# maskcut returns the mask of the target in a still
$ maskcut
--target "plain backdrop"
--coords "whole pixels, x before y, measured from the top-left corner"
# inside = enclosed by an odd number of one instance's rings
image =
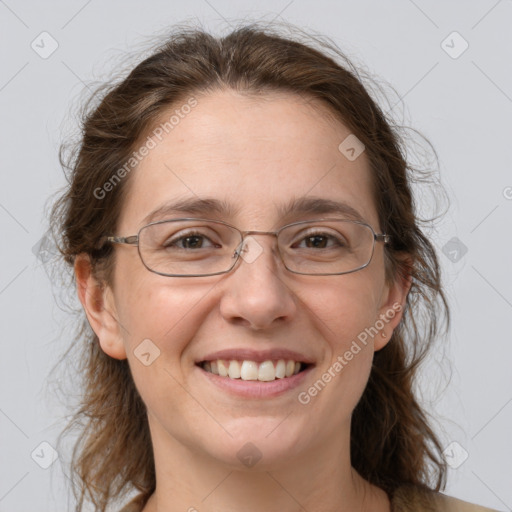
[[[71,322],[54,298],[62,295],[49,278],[39,247],[47,228],[44,209],[49,197],[65,182],[57,157],[59,144],[76,128],[70,115],[82,90],[94,80],[107,79],[119,57],[144,45],[148,37],[174,24],[196,20],[216,34],[226,33],[235,22],[261,19],[291,22],[301,28],[331,37],[355,62],[393,86],[403,100],[405,122],[425,134],[439,153],[441,179],[450,197],[450,209],[431,232],[439,256],[454,323],[444,346],[423,368],[420,391],[434,418],[450,464],[447,494],[501,510],[512,510],[512,371],[512,275],[511,271],[512,197],[511,147],[512,75],[510,64],[512,44],[512,1],[453,1],[395,0],[391,1],[265,0],[258,2],[223,0],[191,0],[182,3],[161,0],[101,2],[97,0],[48,1],[0,0],[0,131],[1,150],[0,177],[0,308],[2,331],[0,369],[0,512],[53,512],[73,509],[64,472],[70,453],[52,451],[68,413],[47,387],[54,365],[71,340],[66,326]],[[428,207],[434,195],[419,200]]]

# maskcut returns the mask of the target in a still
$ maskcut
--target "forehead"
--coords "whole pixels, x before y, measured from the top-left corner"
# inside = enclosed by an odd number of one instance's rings
[[[318,199],[347,205],[369,223],[377,227],[377,217],[372,196],[371,177],[365,153],[351,161],[338,148],[351,134],[347,127],[335,119],[329,109],[316,100],[287,93],[269,93],[256,97],[228,90],[195,95],[197,103],[192,109],[180,109],[180,104],[173,105],[144,137],[153,140],[152,148],[132,173],[120,221],[120,228],[134,229],[155,218],[155,210],[161,210],[161,216],[172,216],[171,203],[221,203],[225,208],[221,211],[212,207],[211,215],[235,222],[245,229],[268,229],[282,221],[285,214],[290,221],[296,220],[290,205],[303,205]],[[176,113],[172,129],[159,138],[155,137],[153,130],[170,119]]]

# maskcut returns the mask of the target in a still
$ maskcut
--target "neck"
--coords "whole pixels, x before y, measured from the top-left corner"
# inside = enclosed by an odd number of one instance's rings
[[[278,510],[282,512],[327,512],[390,512],[389,499],[384,491],[368,483],[351,467],[349,451],[349,432],[344,436],[338,436],[340,440],[338,447],[329,442],[321,441],[308,450],[279,461],[274,460],[265,462],[265,456],[252,468],[237,467],[221,462],[202,451],[179,442],[162,429],[160,425],[150,420],[155,457],[156,477],[156,490],[147,503],[144,512],[206,512],[229,511],[260,512],[264,510]]]

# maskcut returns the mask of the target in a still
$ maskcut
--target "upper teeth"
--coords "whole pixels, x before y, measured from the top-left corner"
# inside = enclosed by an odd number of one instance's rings
[[[299,372],[301,367],[301,363],[291,360],[286,361],[282,359],[275,361],[269,360],[259,363],[248,360],[241,361],[233,360],[219,360],[210,361],[204,362],[202,366],[204,370],[220,376],[235,379],[249,380],[272,381],[278,378],[289,377]]]

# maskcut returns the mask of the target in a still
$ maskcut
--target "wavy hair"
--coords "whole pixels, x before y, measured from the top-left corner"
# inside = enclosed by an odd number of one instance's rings
[[[450,326],[449,308],[441,284],[440,268],[434,247],[422,229],[416,205],[411,188],[413,183],[427,184],[434,174],[409,163],[403,127],[371,97],[381,90],[374,80],[355,66],[330,39],[293,28],[287,34],[281,33],[275,24],[250,23],[237,28],[224,37],[215,37],[201,28],[177,27],[122,79],[108,83],[97,89],[81,109],[81,138],[72,146],[61,145],[60,162],[68,176],[68,185],[52,208],[51,223],[64,262],[71,270],[77,254],[89,254],[97,280],[109,284],[113,250],[108,245],[99,251],[98,240],[106,233],[115,232],[129,176],[119,181],[105,197],[98,198],[98,191],[126,163],[163,114],[192,95],[227,88],[245,94],[263,94],[267,91],[281,91],[320,101],[364,143],[372,177],[374,199],[382,231],[391,235],[391,243],[385,246],[386,281],[411,276],[412,282],[402,320],[386,346],[375,354],[368,385],[353,413],[351,435],[351,463],[364,479],[390,493],[406,483],[441,490],[446,486],[446,471],[441,444],[429,422],[428,415],[416,397],[414,388],[419,365],[434,342],[439,338],[443,317]],[[155,490],[155,466],[145,406],[136,388],[126,360],[115,360],[103,352],[82,311],[79,331],[73,344],[79,355],[77,372],[81,377],[80,402],[64,432],[78,431],[71,467],[78,512],[88,500],[101,512],[130,491],[139,491],[143,504]],[[404,253],[412,258],[412,266],[404,262]]]

